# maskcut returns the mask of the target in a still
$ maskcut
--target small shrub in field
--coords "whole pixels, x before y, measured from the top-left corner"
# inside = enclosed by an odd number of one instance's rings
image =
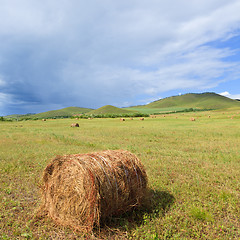
[[[213,221],[213,219],[211,215],[205,210],[197,207],[195,207],[191,209],[191,216],[196,219],[198,220],[205,221]]]

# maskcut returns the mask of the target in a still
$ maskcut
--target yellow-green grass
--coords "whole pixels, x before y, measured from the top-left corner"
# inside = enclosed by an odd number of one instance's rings
[[[144,114],[149,114],[166,113],[178,111],[182,111],[186,109],[187,108],[181,107],[176,107],[160,108],[149,108],[145,107],[141,106],[143,107],[132,107],[126,108],[124,109],[130,110],[137,111]]]
[[[126,149],[136,154],[142,161],[146,168],[149,180],[149,187],[153,195],[145,207],[118,218],[113,218],[107,227],[103,227],[101,232],[96,231],[94,234],[96,238],[106,239],[111,237],[117,239],[123,238],[136,239],[240,239],[240,233],[240,124],[240,109],[229,112],[204,112],[166,115],[155,118],[147,118],[143,121],[135,119],[122,122],[118,119],[84,119],[78,120],[80,128],[71,128],[70,124],[77,120],[65,119],[41,121],[0,122],[0,239],[82,239],[81,234],[74,232],[70,229],[58,226],[50,220],[42,219],[33,222],[34,212],[40,204],[39,189],[40,177],[49,160],[57,155],[83,153],[109,149]],[[189,121],[192,116],[197,121]],[[94,239],[93,235],[86,237]]]
[[[136,111],[129,110],[125,108],[120,108],[110,105],[106,105],[104,106],[99,108],[95,110],[93,110],[87,113],[87,115],[91,115],[104,114],[132,114],[136,112]]]

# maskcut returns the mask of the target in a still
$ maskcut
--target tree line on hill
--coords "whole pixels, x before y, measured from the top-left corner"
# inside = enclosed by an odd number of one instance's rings
[[[44,117],[30,117],[25,115],[25,116],[13,118],[8,118],[0,117],[0,121],[21,121],[32,120],[51,119],[60,119],[73,118],[71,119],[77,118],[81,119],[96,118],[119,118],[138,117],[149,117],[149,114],[143,113],[137,112],[139,113],[115,113],[95,114],[85,114],[70,116],[64,116]],[[186,108],[188,109],[172,111],[167,112],[163,112],[153,113],[152,115],[170,114],[175,113],[194,112],[205,111],[209,111],[214,109],[202,109]]]
[[[12,119],[8,119],[1,116],[0,119],[0,121],[12,121]]]
[[[205,109],[191,108],[186,108],[188,109],[178,110],[172,111],[161,113],[153,113],[152,115],[168,114],[177,113],[192,112],[196,112],[207,111],[211,111],[215,109]]]

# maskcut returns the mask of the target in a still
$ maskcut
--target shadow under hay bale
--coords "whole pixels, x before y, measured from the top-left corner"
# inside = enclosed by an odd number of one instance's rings
[[[141,205],[146,194],[147,184],[147,176],[143,166],[138,158],[133,154],[127,151],[121,150],[109,150],[101,152],[85,154],[81,154],[58,156],[52,160],[50,164],[45,169],[43,175],[42,198],[42,204],[38,212],[38,216],[46,214],[52,218],[58,224],[71,227],[76,230],[84,232],[91,232],[94,226],[99,227],[100,223],[114,216],[118,216],[136,207]]]
[[[125,213],[119,217],[114,217],[109,220],[101,224],[108,226],[107,227],[107,229],[113,229],[124,228],[124,222],[126,227],[130,230],[138,226],[142,225],[147,216],[149,220],[153,219],[157,217],[164,217],[164,216],[168,211],[172,205],[173,203],[174,205],[175,200],[174,196],[170,193],[166,191],[162,191],[150,189],[148,189],[147,192],[147,196],[142,204],[139,208],[135,208],[131,209],[131,211]]]

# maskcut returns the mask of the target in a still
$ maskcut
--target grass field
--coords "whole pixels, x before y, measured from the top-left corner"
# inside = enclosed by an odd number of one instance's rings
[[[80,120],[66,119],[40,121],[0,122],[0,239],[85,239],[80,233],[74,232],[70,229],[55,225],[51,220],[46,219],[34,220],[34,214],[40,203],[39,191],[41,174],[49,161],[57,155],[91,152],[108,149],[126,149],[136,154],[144,164],[149,178],[149,186],[152,196],[146,206],[118,218],[113,218],[111,222],[100,231],[84,237],[90,239],[240,239],[240,114],[235,110],[230,113],[216,112],[204,112],[166,115],[155,118],[147,118],[143,121],[126,119],[125,123],[117,119],[84,119]],[[80,128],[71,128],[70,124],[76,121],[80,124]],[[190,117],[194,117],[197,121],[189,121]]]
[[[130,110],[138,111],[145,114],[163,113],[165,113],[177,111],[182,111],[186,109],[186,108],[181,107],[177,107],[161,108],[153,108],[135,107],[132,107],[128,108],[124,108]]]

